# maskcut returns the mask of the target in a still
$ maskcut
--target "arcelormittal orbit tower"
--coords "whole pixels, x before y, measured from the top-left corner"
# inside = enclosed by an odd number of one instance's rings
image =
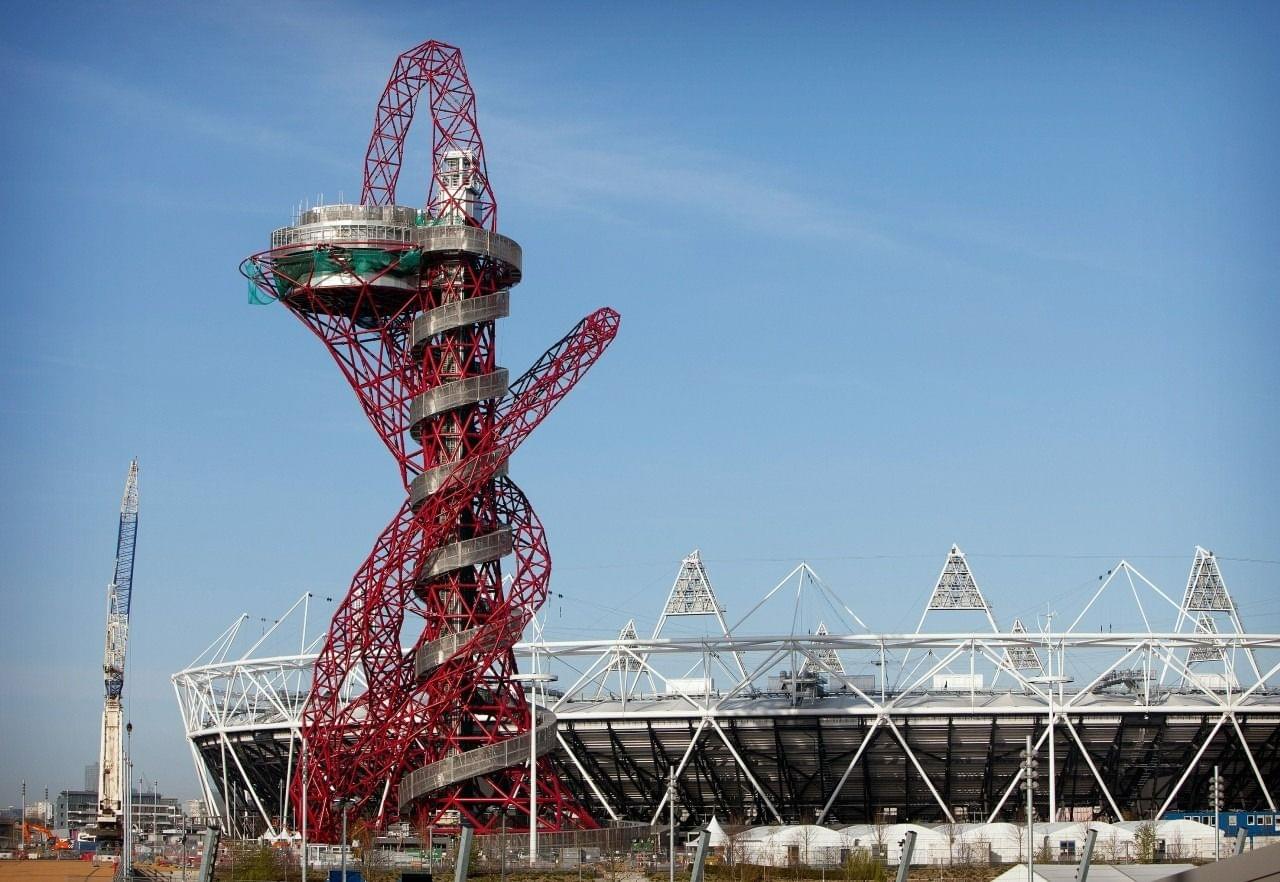
[[[554,831],[597,825],[564,785],[553,755],[555,718],[543,708],[534,713],[517,677],[512,647],[546,596],[551,564],[542,527],[523,493],[506,475],[509,456],[603,353],[617,332],[619,316],[606,307],[585,318],[513,383],[496,359],[495,322],[508,315],[510,290],[521,279],[521,248],[497,231],[497,210],[475,114],[475,101],[458,48],[430,40],[399,56],[377,108],[359,204],[320,205],[302,212],[295,225],[273,232],[270,249],[252,256],[241,267],[258,297],[279,300],[323,341],[400,470],[407,498],[358,570],[332,621],[302,720],[306,751],[292,779],[292,795],[314,838],[336,840],[336,801],[380,827],[395,817],[437,827],[463,823],[483,832],[498,828]],[[420,97],[428,102],[434,149],[425,209],[395,204],[403,144]],[[505,581],[501,560],[512,560]]]

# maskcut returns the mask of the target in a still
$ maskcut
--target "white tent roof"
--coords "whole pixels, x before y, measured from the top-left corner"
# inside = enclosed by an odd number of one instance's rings
[[[709,834],[709,838],[708,843],[710,847],[720,847],[728,844],[729,838],[715,816],[713,815],[706,828]]]
[[[1213,826],[1186,819],[1172,819],[1162,821],[1157,824],[1157,836],[1166,837],[1173,835],[1178,835],[1186,839],[1194,838],[1212,841],[1215,837],[1215,831]]]
[[[966,841],[985,841],[993,844],[1000,843],[1011,843],[1016,848],[1022,841],[1022,828],[1007,822],[994,822],[992,823],[978,823],[961,825],[959,837]]]
[[[1058,822],[1037,823],[1034,828],[1036,834],[1042,833],[1065,838],[1073,836],[1083,839],[1091,825],[1091,822],[1058,821]]]
[[[765,838],[764,843],[770,846],[803,846],[811,848],[842,847],[848,843],[841,831],[815,825],[792,825],[780,829]]]
[[[1097,829],[1099,839],[1114,838],[1120,840],[1128,840],[1133,838],[1133,832],[1127,828],[1100,821],[1088,822],[1055,822],[1035,825],[1034,833],[1038,844],[1044,836],[1050,837],[1054,840],[1074,840],[1079,843],[1083,844],[1090,829]]]
[[[1133,820],[1113,823],[1110,826],[1136,834],[1137,829],[1142,826],[1152,822],[1148,821]]]
[[[741,842],[746,842],[761,841],[780,830],[785,829],[783,826],[775,825],[761,825],[763,826],[751,827],[741,832],[736,838]]]
[[[907,830],[913,830],[917,833],[916,848],[937,843],[945,843],[946,839],[945,834],[936,829],[912,823],[900,823],[887,826],[884,836],[886,840],[895,844],[904,837]]]

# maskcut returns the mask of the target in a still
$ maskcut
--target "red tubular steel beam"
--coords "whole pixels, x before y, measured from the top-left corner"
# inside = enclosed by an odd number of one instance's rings
[[[451,151],[470,152],[479,171],[477,179],[483,194],[476,224],[490,230],[497,230],[497,204],[484,170],[483,144],[475,121],[475,98],[458,48],[435,41],[427,41],[399,56],[377,108],[373,130],[367,150],[361,202],[368,205],[394,205],[404,146],[421,88],[427,85],[431,107],[433,154],[437,161],[433,163],[428,204],[434,205],[443,194],[448,199],[447,169],[438,161]]]
[[[506,239],[458,238],[465,229],[496,231],[497,207],[487,175],[472,93],[458,49],[431,40],[401,55],[379,103],[366,160],[361,206],[319,206],[273,236],[273,248],[247,258],[241,269],[263,296],[280,301],[324,342],[398,466],[408,498],[380,536],[333,616],[302,717],[308,757],[291,782],[291,796],[319,842],[336,838],[334,800],[343,799],[378,827],[401,816],[436,829],[464,823],[486,832],[501,825],[554,830],[596,827],[597,823],[561,782],[548,757],[501,769],[488,759],[497,747],[530,732],[534,716],[518,680],[512,646],[547,596],[551,562],[542,527],[520,489],[504,475],[509,457],[601,356],[618,331],[619,315],[606,307],[585,318],[508,388],[496,362],[496,319],[506,314],[507,290],[520,279],[518,246]],[[394,204],[404,142],[423,86],[429,95],[433,128],[432,180],[425,212]],[[398,794],[403,777],[418,769],[427,785]],[[509,553],[515,560],[505,584],[500,560]]]

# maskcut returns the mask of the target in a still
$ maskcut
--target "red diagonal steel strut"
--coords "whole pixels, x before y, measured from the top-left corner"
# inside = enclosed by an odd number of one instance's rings
[[[522,492],[503,474],[510,455],[596,361],[618,332],[618,313],[604,308],[588,316],[504,392],[496,388],[495,319],[505,314],[507,289],[519,279],[519,269],[483,238],[458,244],[452,227],[495,229],[497,213],[475,117],[474,99],[458,49],[431,40],[401,55],[380,101],[366,158],[362,206],[312,209],[272,250],[249,257],[242,269],[263,293],[284,303],[325,343],[396,463],[409,496],[357,572],[330,625],[302,719],[308,754],[291,784],[292,796],[318,840],[335,838],[333,802],[341,797],[378,825],[406,811],[423,823],[462,822],[487,831],[514,810],[513,830],[532,823],[547,830],[597,826],[574,795],[562,786],[553,756],[505,769],[491,761],[496,748],[528,733],[535,720],[516,675],[513,644],[546,596],[551,564],[544,533]],[[394,207],[404,139],[424,84],[429,96],[433,129],[432,180],[424,213]],[[395,241],[331,238],[334,218],[352,229],[389,229]],[[515,560],[505,585],[499,561],[508,552]],[[414,784],[398,793],[406,774]],[[530,810],[535,787],[539,811]]]

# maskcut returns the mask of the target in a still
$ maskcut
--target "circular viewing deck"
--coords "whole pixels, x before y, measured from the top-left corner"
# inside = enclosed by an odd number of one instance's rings
[[[522,265],[522,248],[513,239],[478,227],[456,224],[441,224],[418,209],[402,206],[373,206],[346,204],[316,206],[302,212],[296,224],[275,230],[271,238],[272,249],[286,249],[296,246],[339,244],[350,247],[364,244],[401,243],[418,246],[425,255],[476,255],[485,257],[503,265],[507,282],[512,285],[520,279]]]

